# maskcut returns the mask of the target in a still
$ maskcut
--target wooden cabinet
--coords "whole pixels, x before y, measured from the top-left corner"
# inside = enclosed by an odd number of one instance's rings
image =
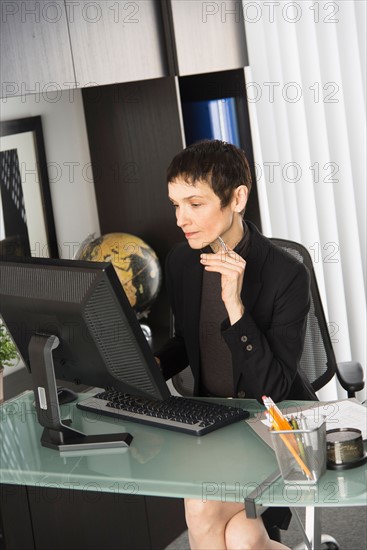
[[[162,77],[168,74],[160,5],[158,0],[125,1],[107,0],[100,2],[57,0],[52,2],[27,0],[1,2],[1,97],[25,95],[31,93],[53,93],[76,87],[94,86]]]
[[[184,147],[183,134],[180,118],[177,80],[174,76],[165,78],[96,88],[87,88],[83,90],[83,97],[101,233],[120,231],[137,235],[148,243],[156,251],[163,269],[165,256],[173,244],[181,239],[181,232],[175,225],[174,211],[167,197],[167,187],[165,181],[167,166],[174,155]],[[160,330],[163,326],[167,335],[169,322],[167,297],[163,289],[149,316],[149,324]],[[160,336],[155,329],[154,337]]]
[[[0,5],[1,11],[0,25],[1,63],[1,97],[16,96],[43,92],[51,96],[63,89],[69,89],[75,86],[75,80],[64,0],[44,2],[30,0],[24,1],[2,1]]]
[[[61,487],[55,483],[49,483],[50,487],[15,485],[0,485],[0,505],[2,512],[0,527],[0,549],[3,541],[6,550],[47,550],[51,548],[58,550],[70,549],[75,550],[99,550],[103,548],[111,550],[162,550],[186,529],[183,500],[178,498],[169,498],[120,494],[115,492],[105,493],[98,489],[98,483],[91,482],[95,490],[75,490]]]
[[[169,5],[171,25],[174,38],[174,47],[176,55],[178,73],[180,76],[234,69],[247,65],[247,53],[244,24],[241,3],[237,0],[222,2],[194,2],[190,0],[171,0]]]
[[[160,7],[158,0],[126,1],[113,1],[105,0],[101,2],[71,2],[68,6],[68,17],[75,70],[78,87],[134,81],[156,78],[167,75],[166,60],[161,26]]]
[[[51,2],[27,0],[1,1],[1,63],[2,97],[52,91],[74,87],[84,87],[137,81],[176,75],[181,76],[222,71],[240,68],[247,64],[247,54],[244,23],[238,0],[219,3],[184,0],[105,0],[101,2],[58,0]]]

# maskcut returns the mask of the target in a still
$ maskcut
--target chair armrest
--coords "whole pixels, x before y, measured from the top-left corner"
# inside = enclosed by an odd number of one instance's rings
[[[348,397],[354,397],[356,392],[362,390],[364,387],[364,375],[362,367],[360,363],[355,361],[348,361],[346,362],[342,362],[337,364],[337,369],[336,373],[339,381],[342,386],[348,393]]]

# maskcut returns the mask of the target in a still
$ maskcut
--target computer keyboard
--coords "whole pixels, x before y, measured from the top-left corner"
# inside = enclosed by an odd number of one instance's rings
[[[113,391],[104,391],[77,404],[78,408],[84,410],[120,418],[125,420],[200,436],[208,433],[230,424],[249,417],[249,413],[241,408],[193,399],[175,396],[170,396],[167,400],[157,401]]]

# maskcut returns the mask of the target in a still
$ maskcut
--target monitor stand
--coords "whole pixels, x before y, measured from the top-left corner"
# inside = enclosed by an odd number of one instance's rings
[[[43,446],[62,451],[75,451],[91,449],[103,449],[129,446],[132,439],[131,433],[118,433],[95,435],[87,435],[70,427],[71,420],[61,421],[53,359],[53,350],[59,346],[59,338],[54,335],[34,334],[31,339],[29,345],[29,354],[38,421],[45,428],[40,440]]]

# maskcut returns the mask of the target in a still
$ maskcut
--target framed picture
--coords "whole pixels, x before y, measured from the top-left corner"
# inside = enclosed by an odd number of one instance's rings
[[[0,254],[58,258],[58,252],[44,145],[41,116],[0,122]]]

